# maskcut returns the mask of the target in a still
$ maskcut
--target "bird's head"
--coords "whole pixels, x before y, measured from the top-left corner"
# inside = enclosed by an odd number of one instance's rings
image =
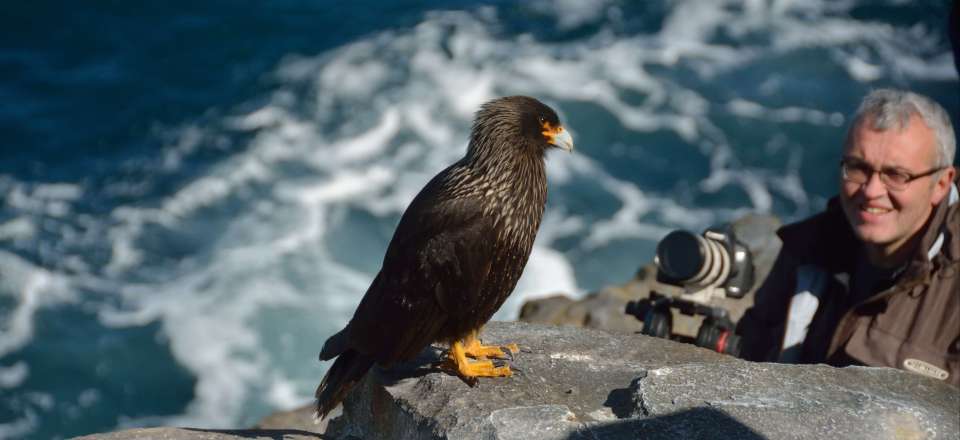
[[[484,104],[478,112],[474,122],[471,146],[471,153],[476,154],[501,152],[505,149],[517,148],[524,152],[541,155],[550,148],[555,147],[570,152],[575,148],[572,137],[561,123],[555,111],[548,106],[533,98],[524,96],[510,96],[493,100]]]

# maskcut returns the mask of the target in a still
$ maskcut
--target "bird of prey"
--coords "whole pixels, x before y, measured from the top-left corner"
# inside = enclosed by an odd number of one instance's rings
[[[402,217],[389,244],[382,265],[346,327],[326,341],[319,356],[322,361],[337,358],[317,388],[317,417],[322,418],[337,406],[374,363],[383,366],[414,358],[429,344],[442,341],[450,345],[445,366],[468,382],[480,377],[510,377],[510,366],[494,364],[489,358],[505,358],[503,347],[515,352],[517,345],[482,346],[477,336],[481,328],[501,306],[513,290],[528,259],[544,211],[546,195],[545,154],[552,146],[572,152],[574,141],[551,108],[532,97],[510,96],[486,102],[475,115],[466,155],[434,177],[411,202]]]

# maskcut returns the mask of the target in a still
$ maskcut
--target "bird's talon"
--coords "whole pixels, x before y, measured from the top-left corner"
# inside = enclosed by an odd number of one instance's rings
[[[465,355],[478,360],[495,359],[513,359],[513,354],[518,353],[520,350],[517,344],[513,343],[500,346],[483,346],[479,338],[472,334],[463,343]]]

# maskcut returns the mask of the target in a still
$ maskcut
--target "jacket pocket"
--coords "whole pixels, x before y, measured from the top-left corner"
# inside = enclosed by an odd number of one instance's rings
[[[953,362],[948,355],[926,346],[902,339],[870,324],[870,319],[863,318],[858,321],[856,328],[845,346],[846,354],[867,366],[888,367],[895,368],[953,383],[957,383],[960,366],[954,358]]]

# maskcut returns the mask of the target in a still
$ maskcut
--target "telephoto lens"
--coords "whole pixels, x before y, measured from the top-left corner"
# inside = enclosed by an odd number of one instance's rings
[[[670,283],[697,288],[704,288],[710,286],[717,286],[725,282],[730,272],[731,267],[729,254],[722,241],[723,237],[717,237],[721,240],[711,237],[705,238],[684,230],[676,230],[671,232],[657,244],[657,264],[662,274]]]
[[[658,267],[669,278],[682,282],[695,276],[706,263],[707,254],[699,236],[684,230],[673,230],[657,244],[656,254]]]

